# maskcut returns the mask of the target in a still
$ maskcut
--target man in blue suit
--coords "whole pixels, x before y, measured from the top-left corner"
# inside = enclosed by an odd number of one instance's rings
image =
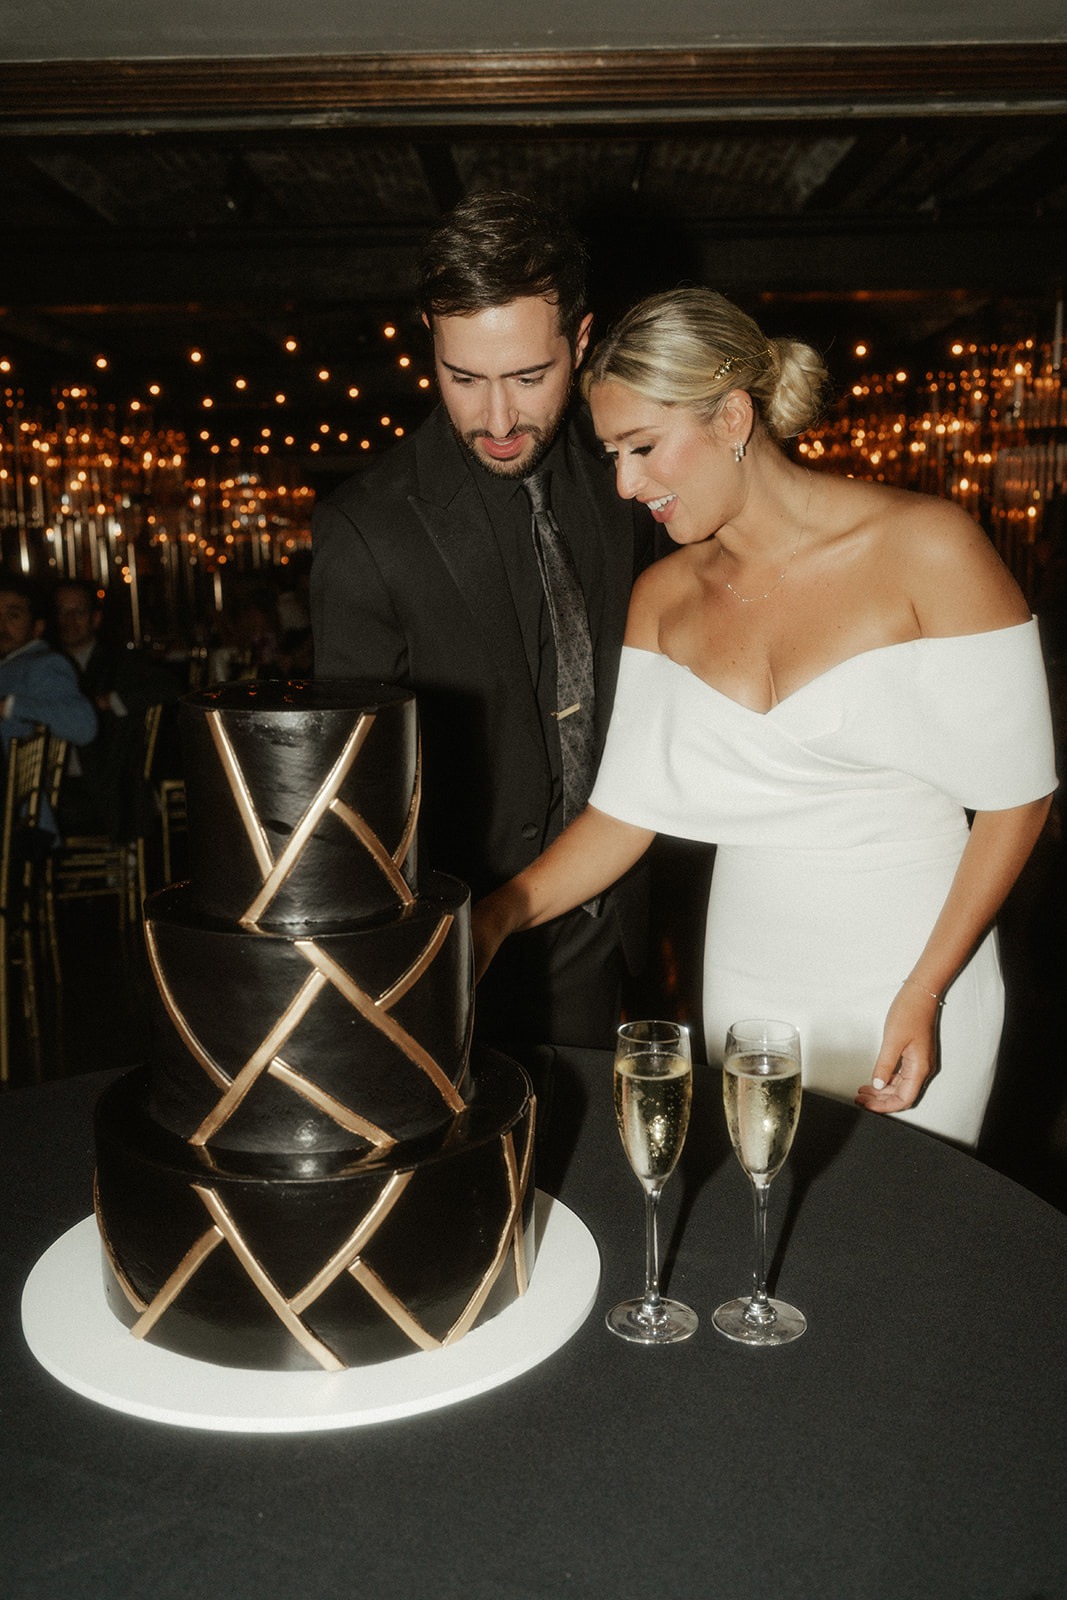
[[[45,629],[45,607],[35,585],[18,575],[0,573],[0,739],[5,750],[13,738],[27,736],[39,722],[46,725],[56,736],[78,746],[94,738],[97,726],[93,705],[79,690],[74,668],[66,658],[51,649],[42,636]]]

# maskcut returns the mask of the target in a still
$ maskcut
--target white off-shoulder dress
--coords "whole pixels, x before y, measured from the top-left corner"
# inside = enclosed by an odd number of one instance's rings
[[[721,1060],[726,1028],[743,1017],[771,1016],[795,1022],[801,1033],[805,1085],[850,1101],[871,1075],[889,1005],[924,946],[951,884],[969,832],[965,810],[1002,810],[1042,797],[1057,786],[1048,696],[1036,621],[990,632],[893,644],[846,659],[762,714],[740,705],[664,655],[624,648],[610,733],[590,803],[617,818],[644,828],[718,845],[706,925],[704,1019],[710,1060]],[[940,1018],[940,1069],[919,1103],[901,1118],[966,1145],[976,1144],[993,1079],[1003,1017],[1003,988],[995,933],[990,934],[949,989]]]

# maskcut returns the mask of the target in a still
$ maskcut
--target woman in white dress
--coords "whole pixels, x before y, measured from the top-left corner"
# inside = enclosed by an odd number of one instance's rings
[[[1036,625],[1017,586],[976,524],[952,504],[866,482],[808,471],[778,446],[814,422],[826,373],[815,351],[792,340],[768,340],[752,320],[718,294],[693,288],[655,297],[632,310],[594,354],[584,381],[598,435],[615,464],[618,493],[644,502],[680,548],[645,572],[634,587],[609,739],[589,807],[538,861],[476,908],[474,941],[481,970],[504,937],[590,899],[634,864],[658,831],[717,844],[706,934],[704,1014],[710,1060],[720,1059],[727,1025],[743,1015],[782,1016],[801,1028],[805,1085],[905,1119],[968,1146],[977,1142],[995,1067],[1004,1003],[993,921],[1040,833],[1056,783],[1047,695]]]

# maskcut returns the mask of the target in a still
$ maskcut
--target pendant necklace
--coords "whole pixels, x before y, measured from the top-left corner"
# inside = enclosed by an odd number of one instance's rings
[[[803,520],[792,551],[784,567],[776,580],[764,593],[753,596],[745,596],[737,591],[724,574],[724,581],[729,591],[743,604],[749,604],[764,600],[770,596],[784,580],[797,553],[807,527],[813,488],[813,476],[807,468],[808,489]],[[723,554],[723,547],[720,543],[719,548],[720,560]]]

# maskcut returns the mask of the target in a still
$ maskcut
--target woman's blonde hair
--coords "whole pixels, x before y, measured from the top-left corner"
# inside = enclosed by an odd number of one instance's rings
[[[612,379],[664,406],[685,406],[706,422],[713,417],[732,388],[747,391],[766,430],[776,441],[792,438],[812,425],[820,413],[828,374],[821,358],[811,346],[789,338],[769,339],[748,315],[720,294],[704,288],[682,288],[645,299],[628,312],[594,350],[581,380],[586,397],[594,385]]]

